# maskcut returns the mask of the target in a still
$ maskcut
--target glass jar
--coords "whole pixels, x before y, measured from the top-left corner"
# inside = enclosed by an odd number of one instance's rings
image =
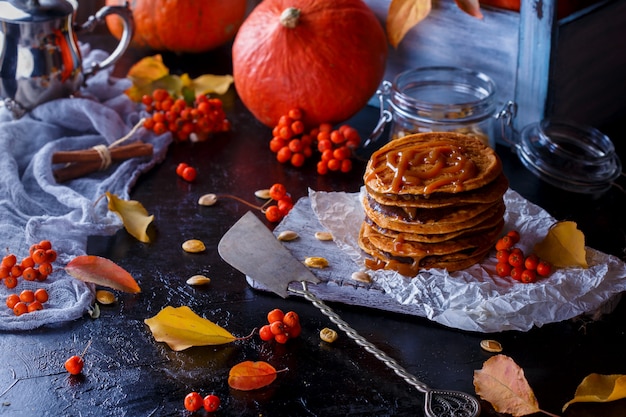
[[[391,122],[389,137],[390,141],[414,133],[437,131],[451,131],[478,136],[487,146],[495,147],[496,86],[492,79],[483,73],[463,68],[451,67],[424,67],[406,71],[396,76],[393,82],[384,81],[378,93],[381,109],[381,121],[385,123]]]
[[[588,194],[600,194],[608,190],[621,175],[622,167],[620,159],[610,138],[591,126],[581,125],[570,121],[547,119],[540,122],[529,125],[523,128],[517,141],[513,143],[518,157],[527,169],[543,180],[564,190]]]

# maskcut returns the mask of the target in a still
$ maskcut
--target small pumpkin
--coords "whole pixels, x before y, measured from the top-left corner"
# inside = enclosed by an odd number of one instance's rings
[[[130,6],[135,24],[135,32],[132,42],[135,47],[148,48],[159,51],[170,51],[180,53],[196,53],[205,52],[220,46],[233,39],[244,19],[247,8],[247,0],[130,0]],[[119,17],[113,15],[106,18],[107,25],[111,33],[119,39],[122,34],[122,23]],[[126,0],[106,0],[106,5],[123,5]]]
[[[287,114],[291,108],[298,107],[303,110],[305,124],[312,127],[324,122],[339,123],[351,117],[363,107],[375,92],[384,76],[388,47],[384,29],[370,8],[361,0],[264,0],[248,16],[240,28],[235,38],[232,51],[234,85],[243,103],[259,121],[268,126],[275,126],[282,115]]]

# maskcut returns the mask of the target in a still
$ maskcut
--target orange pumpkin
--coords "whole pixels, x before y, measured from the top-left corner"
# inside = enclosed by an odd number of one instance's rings
[[[159,51],[169,51],[183,53],[198,53],[208,51],[224,44],[233,38],[244,19],[247,7],[247,0],[131,0],[130,4],[135,24],[135,32],[132,43],[137,47],[146,47]],[[108,16],[106,21],[110,32],[119,39],[122,33],[122,26],[121,19],[116,16]],[[123,5],[125,0],[106,0],[106,5]]]
[[[323,122],[338,123],[344,121],[360,110],[375,92],[384,75],[388,47],[385,32],[375,15],[362,0],[263,0],[245,20],[235,38],[232,51],[234,85],[243,103],[259,121],[270,127],[276,125],[280,117],[296,106],[303,110],[305,124],[311,128]]]

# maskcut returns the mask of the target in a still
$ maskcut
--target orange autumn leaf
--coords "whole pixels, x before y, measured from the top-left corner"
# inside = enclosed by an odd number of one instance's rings
[[[577,402],[608,402],[626,398],[626,375],[612,374],[614,375],[605,375],[594,373],[584,378],[580,385],[576,389],[575,397],[563,406],[563,412],[571,404]]]
[[[112,261],[102,257],[91,255],[82,255],[74,258],[66,265],[65,270],[73,277],[83,281],[111,288],[130,293],[138,293],[141,291],[139,286],[133,277],[124,269]]]
[[[431,7],[431,0],[392,0],[389,7],[387,16],[386,25],[388,40],[393,47],[397,47],[408,31],[425,18],[430,13]]]
[[[432,0],[392,0],[387,13],[386,26],[387,36],[390,43],[393,47],[397,47],[409,30],[422,21],[430,14],[432,7]],[[480,7],[479,0],[455,0],[459,9],[471,16],[481,19],[483,16]]]
[[[244,361],[232,367],[229,373],[228,383],[231,388],[244,391],[248,391],[258,389],[266,386],[272,383],[276,378],[277,372],[274,367],[266,362],[262,361],[252,362],[254,361]]]
[[[491,403],[495,410],[500,413],[510,414],[515,417],[523,416],[540,412],[548,415],[555,416],[540,409],[533,391],[525,378],[523,370],[509,357],[505,355],[495,355],[485,362],[482,369],[474,371],[474,384],[476,392],[481,398]]]
[[[464,12],[476,18],[481,19],[483,18],[482,11],[481,13],[479,0],[455,0],[458,7]]]

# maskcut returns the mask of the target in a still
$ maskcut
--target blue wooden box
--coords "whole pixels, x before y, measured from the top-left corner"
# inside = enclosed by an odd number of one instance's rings
[[[445,65],[466,67],[484,72],[496,82],[498,89],[498,101],[502,106],[511,99],[519,106],[513,126],[518,130],[527,125],[548,117],[557,117],[595,126],[600,126],[626,113],[626,0],[601,0],[586,8],[561,19],[556,18],[556,0],[522,0],[520,12],[482,6],[484,19],[476,19],[460,11],[453,0],[433,0],[433,9],[428,17],[411,30],[396,49],[390,49],[386,79],[390,81],[401,71],[422,66]],[[384,24],[391,0],[365,0]]]

